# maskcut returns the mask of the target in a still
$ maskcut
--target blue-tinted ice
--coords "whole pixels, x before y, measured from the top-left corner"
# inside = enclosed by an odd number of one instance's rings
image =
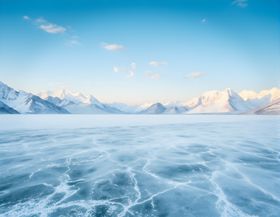
[[[214,217],[219,216],[230,217],[249,216],[280,217],[280,149],[279,118],[262,116],[213,116],[210,121],[203,121],[204,117],[181,116],[179,121],[172,122],[170,116],[161,116],[169,119],[168,123],[157,123],[157,118],[153,124],[145,125],[145,119],[153,122],[154,116],[140,116],[143,120],[142,124],[118,124],[107,126],[103,124],[84,127],[80,125],[60,127],[56,129],[50,127],[44,128],[41,122],[39,129],[29,128],[16,129],[16,118],[13,123],[15,127],[0,128],[0,216],[47,216],[51,217],[62,216],[85,216],[166,217],[196,217],[205,216]],[[92,115],[89,119],[94,122],[96,117]],[[0,117],[6,125],[9,125],[8,121]],[[54,118],[59,122],[59,115]],[[27,117],[24,121],[29,125]],[[30,116],[30,122],[35,120]]]

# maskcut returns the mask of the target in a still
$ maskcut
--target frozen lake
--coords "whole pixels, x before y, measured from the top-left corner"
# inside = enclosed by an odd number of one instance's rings
[[[16,115],[0,115],[0,216],[25,217],[87,216],[138,217],[239,217],[243,216],[280,217],[280,118],[276,116],[243,116],[155,115]]]

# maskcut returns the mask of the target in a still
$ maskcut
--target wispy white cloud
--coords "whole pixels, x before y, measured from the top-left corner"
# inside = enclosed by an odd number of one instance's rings
[[[153,60],[149,62],[149,66],[150,65],[154,67],[158,67],[161,66],[169,64],[168,63],[164,61],[159,61]]]
[[[233,0],[232,3],[232,4],[242,8],[244,8],[248,6],[248,0]]]
[[[73,46],[79,45],[81,44],[78,36],[77,36],[71,32],[71,27],[66,27],[53,23],[50,22],[44,18],[41,17],[39,18],[34,19],[26,15],[22,16],[23,20],[32,24],[38,28],[39,29],[47,33],[52,34],[60,34],[67,33],[65,34],[64,34],[66,42],[65,41],[65,45],[72,47]]]
[[[113,44],[106,43],[102,43],[102,47],[107,50],[110,51],[119,51],[125,48],[124,47],[124,46],[120,44],[111,43]]]
[[[54,34],[63,33],[66,31],[66,28],[63,27],[52,23],[46,23],[39,25],[39,28],[48,33]]]
[[[112,70],[114,71],[112,72],[118,73],[122,73],[126,74],[127,79],[128,78],[131,78],[135,76],[136,70],[137,69],[136,64],[135,62],[132,62],[128,68],[122,68],[118,66],[113,66]]]
[[[194,79],[202,77],[206,75],[205,73],[199,72],[193,72],[191,73],[186,75],[185,78],[190,79]]]
[[[146,71],[146,75],[145,73],[146,77],[148,77],[150,79],[155,80],[159,80],[160,78],[160,74],[155,72],[152,72],[148,71],[147,73]]]
[[[59,34],[63,33],[67,31],[67,28],[57,24],[53,23],[50,22],[43,18],[32,19],[28,16],[26,15],[22,17],[24,20],[32,22],[35,26],[43,31],[44,31],[51,34]]]

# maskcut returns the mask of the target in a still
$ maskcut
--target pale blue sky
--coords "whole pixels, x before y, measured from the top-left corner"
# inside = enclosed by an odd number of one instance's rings
[[[152,101],[168,101],[185,100],[206,90],[230,87],[237,91],[244,89],[261,90],[279,85],[280,63],[280,3],[276,0],[265,1],[261,0],[248,1],[244,0],[218,0],[214,1],[198,0],[181,1],[177,0],[148,0],[98,1],[80,0],[61,1],[47,0],[43,1],[27,0],[0,0],[0,26],[1,30],[0,39],[0,72],[1,80],[16,88],[23,89],[35,93],[41,91],[64,87],[95,95],[99,100],[138,103]]]

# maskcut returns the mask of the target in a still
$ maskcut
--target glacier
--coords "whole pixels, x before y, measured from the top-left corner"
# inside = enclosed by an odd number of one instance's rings
[[[280,209],[280,147],[279,116],[261,116],[245,115],[241,116],[213,115],[96,115],[0,115],[0,216],[11,217],[19,216],[30,217],[44,216],[52,217],[61,216],[130,217],[134,216],[141,217],[206,217],[256,217],[279,217]]]

